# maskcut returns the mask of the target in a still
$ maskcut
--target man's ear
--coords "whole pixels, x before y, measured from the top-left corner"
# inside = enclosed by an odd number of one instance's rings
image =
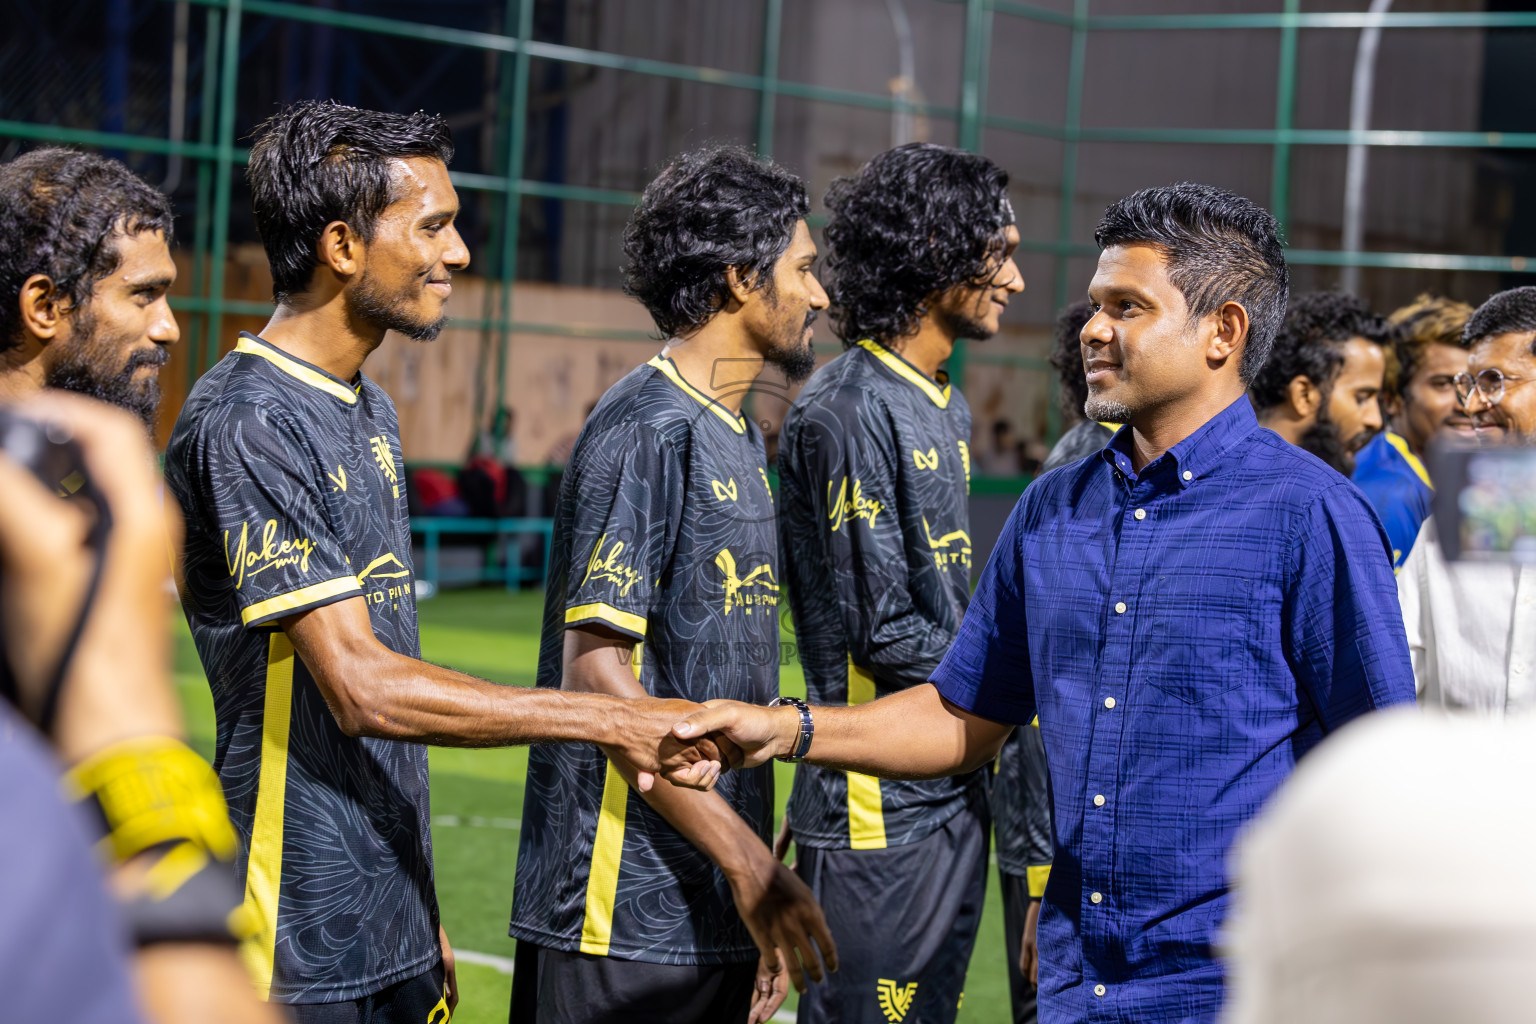
[[[24,331],[45,344],[56,338],[61,330],[68,311],[52,280],[47,275],[36,274],[27,278],[21,286],[18,299],[20,316]]]
[[[1287,398],[1297,419],[1308,419],[1315,415],[1321,404],[1322,393],[1313,381],[1305,375],[1296,375],[1287,386]]]
[[[332,221],[325,226],[317,241],[316,255],[322,265],[328,267],[339,276],[349,278],[361,272],[365,257],[363,239],[344,221]]]
[[[741,269],[735,266],[727,266],[726,271],[726,285],[736,306],[744,305],[748,302],[752,292],[756,290],[757,278],[743,276]]]
[[[1240,303],[1230,301],[1223,304],[1215,313],[1213,319],[1213,334],[1208,344],[1207,357],[1210,362],[1223,363],[1240,352],[1247,340],[1250,323],[1247,311]]]

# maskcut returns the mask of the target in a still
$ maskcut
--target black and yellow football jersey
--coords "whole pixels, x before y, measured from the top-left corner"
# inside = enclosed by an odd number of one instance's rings
[[[777,544],[763,442],[755,425],[690,386],[671,360],[658,356],[621,379],[598,403],[578,438],[558,495],[537,685],[560,687],[565,629],[596,623],[643,642],[636,671],[643,688],[653,696],[703,700],[723,697],[762,705],[777,695],[779,666]],[[530,754],[510,935],[548,948],[665,964],[709,964],[755,960],[758,953],[734,906],[728,884],[716,866],[627,786],[596,745],[573,744],[533,748]],[[774,804],[770,766],[724,774],[715,790],[767,841]]]
[[[812,704],[858,704],[926,681],[950,645],[969,600],[972,558],[968,508],[970,413],[963,396],[944,380],[935,382],[887,348],[866,339],[819,370],[801,392],[784,421],[779,452],[783,560],[798,648]],[[921,841],[985,789],[985,772],[928,781],[893,781],[801,764],[787,810],[796,843],[823,848],[878,849]]]
[[[421,744],[344,735],[303,662],[277,624],[279,618],[339,600],[363,597],[377,639],[401,655],[420,656],[406,502],[395,409],[389,397],[365,376],[348,383],[247,333],[234,350],[195,384],[179,418],[166,454],[166,477],[186,516],[184,607],[213,694],[217,723],[216,768],[243,845],[237,865],[258,934],[242,948],[262,995],[291,1004],[358,999],[431,969],[440,958],[429,824],[427,752]]]

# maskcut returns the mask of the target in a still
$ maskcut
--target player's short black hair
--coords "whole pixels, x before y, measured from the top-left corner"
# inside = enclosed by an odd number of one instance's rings
[[[1101,249],[1116,245],[1145,244],[1158,248],[1166,260],[1169,279],[1182,292],[1193,318],[1215,313],[1225,302],[1234,301],[1245,307],[1251,323],[1238,370],[1243,383],[1251,383],[1264,364],[1284,317],[1289,294],[1289,276],[1277,220],[1266,210],[1247,198],[1217,187],[1186,182],[1138,191],[1109,206],[1098,225],[1094,237]]]
[[[803,182],[787,169],[742,147],[715,145],[684,153],[671,160],[645,189],[623,232],[623,291],[643,303],[660,332],[669,337],[684,336],[704,326],[729,301],[728,267],[772,295],[774,266],[788,247],[798,223],[809,213],[809,199]]]
[[[271,267],[275,302],[306,291],[319,261],[315,248],[326,223],[342,221],[370,242],[379,217],[394,198],[390,159],[428,156],[446,164],[453,158],[452,134],[442,117],[426,113],[398,114],[356,108],[329,101],[305,101],[289,106],[257,127],[247,170],[256,224]]]
[[[1298,296],[1285,318],[1267,361],[1250,385],[1250,393],[1259,409],[1269,409],[1286,401],[1288,385],[1296,376],[1306,376],[1321,390],[1328,391],[1343,363],[1342,343],[1357,336],[1384,347],[1391,344],[1394,332],[1383,318],[1375,314],[1363,300],[1355,296],[1337,292],[1319,292]]]
[[[1088,396],[1085,370],[1082,358],[1080,337],[1083,328],[1094,314],[1092,305],[1086,301],[1078,301],[1067,306],[1059,314],[1055,325],[1054,342],[1049,362],[1056,372],[1060,386],[1060,404],[1065,426],[1069,426],[1084,418],[1084,409]]]
[[[99,155],[51,146],[33,151],[0,166],[0,352],[17,346],[22,328],[18,299],[23,282],[34,275],[45,274],[71,309],[87,305],[95,284],[116,270],[120,262],[116,234],[135,235],[145,231],[163,232],[169,245],[173,237],[173,213],[168,199],[117,161]]]
[[[1490,337],[1502,334],[1536,331],[1536,286],[1522,286],[1494,294],[1478,307],[1467,322],[1463,332],[1463,343],[1469,346]],[[1533,340],[1532,351],[1536,355],[1536,340]]]
[[[830,320],[846,347],[866,338],[885,344],[915,332],[931,298],[959,283],[984,283],[997,273],[1005,250],[1002,233],[1016,219],[1007,195],[1008,174],[986,157],[931,143],[910,143],[877,155],[853,176],[834,179],[823,202],[831,215],[823,233],[828,245]]]

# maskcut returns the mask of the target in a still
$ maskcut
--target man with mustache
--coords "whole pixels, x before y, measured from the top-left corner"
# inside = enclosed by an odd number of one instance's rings
[[[925,682],[953,640],[970,597],[972,560],[968,509],[971,415],[964,397],[942,368],[958,339],[986,340],[996,333],[1007,302],[1025,286],[1012,254],[1019,241],[1004,171],[985,158],[943,146],[915,142],[878,155],[853,176],[834,180],[826,196],[832,321],[846,351],[815,374],[787,414],[780,442],[782,550],[797,639],[811,702],[857,705]],[[985,771],[927,781],[892,781],[802,764],[797,772],[779,848],[797,843],[797,870],[817,894],[840,950],[839,972],[809,992],[799,1005],[800,1024],[839,1021],[880,1024],[893,1012],[924,1022],[954,1021],[985,898],[988,820]]]
[[[1456,396],[1454,378],[1466,369],[1467,353],[1461,342],[1463,327],[1473,311],[1470,305],[1426,294],[1391,314],[1387,322],[1395,334],[1391,342],[1396,382],[1389,381],[1383,404],[1391,423],[1358,452],[1353,480],[1371,502],[1381,519],[1393,549],[1394,567],[1400,567],[1412,548],[1423,521],[1430,515],[1434,488],[1424,461],[1430,440],[1442,433],[1473,437],[1472,421]]]
[[[177,274],[170,250],[173,222],[169,201],[116,160],[68,149],[46,148],[27,153],[0,167],[0,297],[0,396],[21,398],[45,387],[78,392],[127,409],[153,430],[160,397],[159,372],[169,358],[169,347],[179,341],[179,329],[165,297]]]
[[[828,300],[813,272],[817,251],[805,221],[809,206],[803,182],[783,168],[738,147],[711,147],[678,156],[647,186],[624,231],[624,290],[644,305],[666,341],[662,350],[611,387],[591,412],[570,456],[557,500],[537,681],[541,692],[594,692],[641,700],[647,695],[768,702],[778,696],[780,564],[763,437],[741,406],[760,374],[771,364],[796,383],[814,368],[811,324]],[[822,961],[835,968],[837,955],[809,888],[772,855],[773,774],[769,766],[728,774],[714,793],[689,792],[661,780],[647,793],[636,792],[637,764],[613,745],[564,745],[530,751],[510,934],[518,940],[510,1019],[515,1024],[755,1024],[771,1018],[787,994],[786,978],[822,980]]]
[[[453,143],[441,117],[368,111],[329,102],[306,102],[282,111],[258,128],[248,168],[255,218],[272,270],[276,310],[260,335],[241,333],[234,350],[196,382],[182,410],[166,455],[167,479],[187,518],[183,606],[212,690],[218,726],[218,771],[242,845],[239,864],[253,936],[242,949],[261,996],[288,1005],[295,1021],[337,1024],[447,1019],[457,999],[452,952],[440,926],[433,879],[426,744],[480,746],[559,740],[608,743],[645,767],[654,767],[655,743],[684,704],[501,686],[421,661],[402,456],[393,401],[360,368],[391,329],[419,342],[436,338],[444,323],[452,273],[467,266],[470,255],[455,226],[459,200],[447,174]],[[673,777],[707,787],[714,772]]]
[[[719,702],[676,726],[679,738],[716,734],[734,742],[743,764],[786,754],[840,770],[926,779],[974,769],[992,759],[1011,730],[1039,719],[1053,794],[1054,857],[1039,927],[1042,1022],[1214,1022],[1223,998],[1223,969],[1215,951],[1228,906],[1227,852],[1233,840],[1304,755],[1329,733],[1372,708],[1411,701],[1411,674],[1384,537],[1362,495],[1341,476],[1259,426],[1245,392],[1283,319],[1289,279],[1274,218],[1252,202],[1216,187],[1181,184],[1136,192],[1108,208],[1095,233],[1102,252],[1088,293],[1096,312],[1081,333],[1091,418],[1125,423],[1099,454],[1042,476],[1024,492],[987,563],[954,643],[928,681],[856,707],[781,708]]]
[[[1295,298],[1267,361],[1249,388],[1262,425],[1319,458],[1346,477],[1353,473],[1356,455],[1382,427],[1381,397],[1387,361],[1384,346],[1390,343],[1391,330],[1361,299],[1340,293],[1320,292]]]
[[[1419,697],[1422,705],[1499,716],[1536,709],[1536,567],[1530,564],[1447,562],[1438,541],[1434,517],[1427,518],[1397,580]],[[1468,347],[1466,369],[1455,377],[1456,391],[1479,441],[1488,444],[1536,445],[1536,297],[1536,287],[1526,286],[1494,294],[1468,320],[1461,336]]]

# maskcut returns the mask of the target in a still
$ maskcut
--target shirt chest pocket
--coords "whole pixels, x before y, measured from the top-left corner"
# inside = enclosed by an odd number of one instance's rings
[[[1147,667],[1147,680],[1169,696],[1188,704],[1198,704],[1242,685],[1253,676],[1252,636],[1254,583],[1251,579],[1227,575],[1189,573],[1158,576],[1150,596],[1151,617],[1140,663]]]

